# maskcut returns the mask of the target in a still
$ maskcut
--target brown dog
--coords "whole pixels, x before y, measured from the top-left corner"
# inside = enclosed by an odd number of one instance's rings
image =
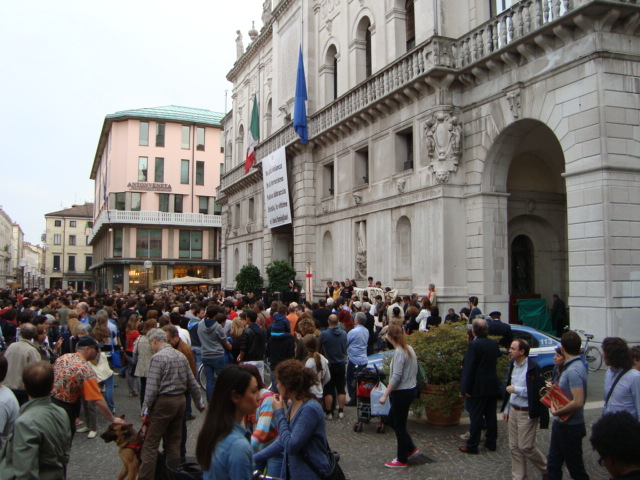
[[[139,449],[134,448],[137,439],[137,435],[133,428],[132,424],[121,425],[115,424],[111,424],[108,428],[100,437],[107,443],[114,441],[119,449],[119,456],[123,462],[123,466],[116,480],[125,480],[123,479],[134,480],[137,478],[138,472],[140,466]],[[120,417],[124,420],[124,414]]]

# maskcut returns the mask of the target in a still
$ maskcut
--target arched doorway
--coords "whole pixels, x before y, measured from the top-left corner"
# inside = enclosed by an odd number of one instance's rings
[[[489,156],[491,172],[485,179],[492,182],[491,191],[507,193],[506,212],[507,237],[505,243],[507,250],[508,267],[504,270],[508,273],[509,309],[509,320],[513,322],[517,319],[516,305],[519,298],[544,298],[549,305],[555,292],[566,299],[568,291],[568,247],[566,185],[562,175],[565,170],[564,156],[560,143],[551,129],[538,120],[526,119],[514,123],[502,131],[494,142]]]

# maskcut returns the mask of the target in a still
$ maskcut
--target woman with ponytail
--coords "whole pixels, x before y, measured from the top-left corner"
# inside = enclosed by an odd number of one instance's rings
[[[330,381],[331,377],[329,370],[328,360],[318,352],[318,338],[314,335],[308,334],[303,337],[302,341],[306,351],[307,355],[304,361],[304,365],[308,368],[313,371],[316,376],[316,382],[310,389],[312,394],[322,403],[323,395],[323,387]]]

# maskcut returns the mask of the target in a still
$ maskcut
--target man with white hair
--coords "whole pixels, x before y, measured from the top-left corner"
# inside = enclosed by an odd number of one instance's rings
[[[28,396],[22,378],[23,370],[29,363],[42,361],[40,353],[36,346],[33,344],[33,340],[36,336],[36,327],[30,323],[26,323],[20,326],[20,340],[9,345],[5,354],[8,364],[8,370],[4,385],[12,390],[12,391],[21,406],[28,401]]]
[[[186,407],[185,393],[189,390],[198,409],[201,413],[205,409],[198,385],[185,356],[169,344],[164,330],[155,328],[149,331],[147,335],[151,349],[154,354],[150,363],[141,415],[144,424],[147,417],[151,420],[141,454],[141,464],[137,480],[154,480],[157,454],[161,439],[165,438],[165,451],[167,460],[180,457],[180,447],[182,435],[182,424]],[[171,435],[165,434],[171,431]]]
[[[347,353],[348,359],[346,376],[348,395],[349,393],[349,402],[346,406],[355,406],[356,402],[355,393],[356,393],[355,378],[355,373],[365,368],[368,362],[367,353],[367,346],[369,337],[369,333],[365,327],[366,319],[366,315],[362,312],[357,312],[355,316],[355,327],[347,333]]]

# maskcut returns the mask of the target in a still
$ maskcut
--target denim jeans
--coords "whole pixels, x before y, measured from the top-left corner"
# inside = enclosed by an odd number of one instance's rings
[[[114,393],[114,378],[115,374],[114,374],[104,381],[105,391],[104,397],[110,411],[115,414]]]
[[[583,460],[582,445],[582,440],[586,435],[586,429],[584,423],[573,425],[567,425],[558,420],[554,420],[552,424],[551,436],[548,456],[547,459],[547,471],[549,480],[562,480],[562,465],[565,463],[572,479],[577,480],[589,480],[589,476],[586,472]]]
[[[203,362],[206,376],[206,390],[207,400],[209,401],[214,388],[217,375],[227,364],[226,360],[224,356],[217,357],[203,358]]]
[[[399,461],[403,463],[407,463],[409,453],[413,451],[416,447],[412,439],[407,430],[407,421],[409,409],[411,404],[416,397],[417,393],[417,388],[410,389],[395,390],[389,395],[390,405],[389,417],[390,423],[395,432],[397,441],[397,452],[396,456]]]
[[[196,369],[199,369],[201,364],[202,364],[202,348],[197,346],[192,346],[191,349],[195,359],[196,365]]]

